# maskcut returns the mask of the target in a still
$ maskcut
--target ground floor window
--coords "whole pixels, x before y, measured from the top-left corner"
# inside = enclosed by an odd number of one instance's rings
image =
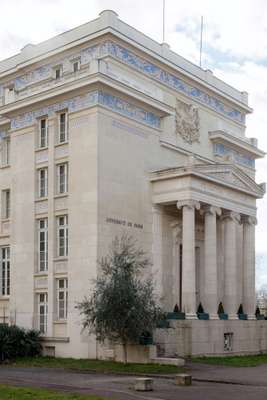
[[[67,319],[68,299],[68,281],[65,277],[64,279],[57,279],[57,316],[58,320],[63,320]]]
[[[1,295],[4,296],[9,296],[10,294],[10,248],[8,247],[2,247],[1,250]]]
[[[48,306],[48,294],[46,293],[39,293],[38,296],[38,328],[42,334],[46,334],[47,332],[47,326]]]

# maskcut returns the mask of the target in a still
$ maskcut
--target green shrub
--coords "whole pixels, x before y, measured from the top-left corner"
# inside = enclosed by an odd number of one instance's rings
[[[9,326],[3,323],[0,327],[0,363],[6,360],[14,359],[17,357],[32,357],[41,354],[41,343],[40,332],[33,330],[26,330],[22,328],[15,326]]]
[[[202,305],[200,301],[197,311],[197,313],[204,313],[204,310]]]
[[[224,314],[224,308],[222,302],[219,303],[219,304],[217,313],[220,314]]]
[[[243,307],[241,303],[238,309],[237,314],[244,314]]]

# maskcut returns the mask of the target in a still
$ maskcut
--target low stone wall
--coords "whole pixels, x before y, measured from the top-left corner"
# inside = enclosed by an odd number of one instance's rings
[[[252,354],[267,353],[267,321],[253,320],[244,321],[240,320],[183,320],[170,321],[170,328],[156,329],[154,335],[154,342],[157,347],[158,355],[169,357],[210,356],[236,354]]]

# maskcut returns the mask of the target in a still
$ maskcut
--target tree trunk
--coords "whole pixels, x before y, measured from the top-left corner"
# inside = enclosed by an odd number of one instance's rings
[[[127,342],[123,342],[123,349],[124,363],[127,364]]]

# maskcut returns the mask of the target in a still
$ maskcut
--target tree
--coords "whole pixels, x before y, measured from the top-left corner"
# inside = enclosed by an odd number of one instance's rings
[[[150,266],[150,262],[143,251],[137,247],[135,241],[127,235],[124,235],[120,238],[116,237],[113,241],[108,255],[99,262],[100,268],[100,272],[96,280],[93,281],[93,288],[91,294],[78,304],[78,308],[83,318],[83,328],[87,329],[91,333],[95,333],[98,340],[103,341],[107,339],[121,343],[123,347],[124,355],[124,362],[127,363],[127,343],[138,343],[140,336],[146,331],[152,332],[163,315],[162,311],[157,302],[152,279],[144,277],[142,273],[146,268]]]

